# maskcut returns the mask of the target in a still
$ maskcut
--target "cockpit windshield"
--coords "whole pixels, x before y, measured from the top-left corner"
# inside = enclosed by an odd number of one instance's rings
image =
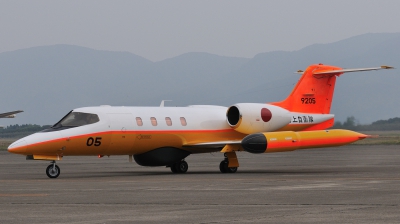
[[[53,129],[65,128],[69,128],[92,124],[100,121],[98,115],[94,114],[79,112],[74,112],[72,111],[59,121],[59,122],[52,126]]]

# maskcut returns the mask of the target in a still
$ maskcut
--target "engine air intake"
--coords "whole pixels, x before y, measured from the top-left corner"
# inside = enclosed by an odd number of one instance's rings
[[[239,110],[236,106],[232,106],[228,109],[227,113],[227,117],[228,123],[230,126],[234,126],[238,124],[239,121],[241,116]]]

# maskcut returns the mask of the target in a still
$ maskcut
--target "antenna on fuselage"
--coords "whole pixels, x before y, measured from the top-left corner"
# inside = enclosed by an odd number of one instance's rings
[[[164,107],[165,101],[173,101],[171,100],[162,100],[160,106],[160,107]]]

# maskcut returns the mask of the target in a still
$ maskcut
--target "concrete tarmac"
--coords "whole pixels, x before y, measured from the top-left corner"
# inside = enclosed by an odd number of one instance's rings
[[[62,161],[56,163],[61,167],[61,175],[56,179],[49,179],[44,172],[49,162],[45,161],[26,161],[23,156],[11,154],[5,151],[0,151],[0,223],[251,223],[400,223],[400,146],[352,146],[306,150],[283,153],[262,154],[256,155],[244,152],[238,153],[240,165],[238,172],[234,174],[223,174],[219,172],[219,163],[223,157],[222,153],[191,155],[186,160],[189,164],[188,174],[174,174],[166,167],[142,167],[134,163],[129,163],[128,156],[102,157],[64,157]]]

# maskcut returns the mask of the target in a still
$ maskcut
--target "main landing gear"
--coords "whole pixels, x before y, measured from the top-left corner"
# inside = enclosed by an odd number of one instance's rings
[[[186,161],[182,160],[183,161],[180,161],[171,165],[170,168],[173,173],[186,173],[188,169],[188,163]]]
[[[219,166],[221,172],[224,173],[235,173],[237,171],[238,167],[228,167],[229,163],[228,159],[224,159],[223,162],[222,160]]]
[[[60,168],[57,166],[55,161],[52,161],[50,165],[46,168],[46,173],[49,178],[57,178],[60,174]]]
[[[237,154],[233,151],[234,152],[230,152],[224,153],[225,160],[224,158],[223,162],[222,160],[219,167],[221,172],[224,173],[233,173],[237,172],[238,166],[239,166],[238,161],[236,155]],[[231,163],[231,166],[228,165]]]
[[[224,160],[220,163],[219,167],[221,172],[224,173],[236,173],[238,169],[239,165],[237,157],[235,152],[233,150],[232,152],[228,152],[224,153]],[[181,161],[175,163],[169,166],[172,172],[175,173],[186,173],[188,169],[188,164],[185,160],[181,160]]]

